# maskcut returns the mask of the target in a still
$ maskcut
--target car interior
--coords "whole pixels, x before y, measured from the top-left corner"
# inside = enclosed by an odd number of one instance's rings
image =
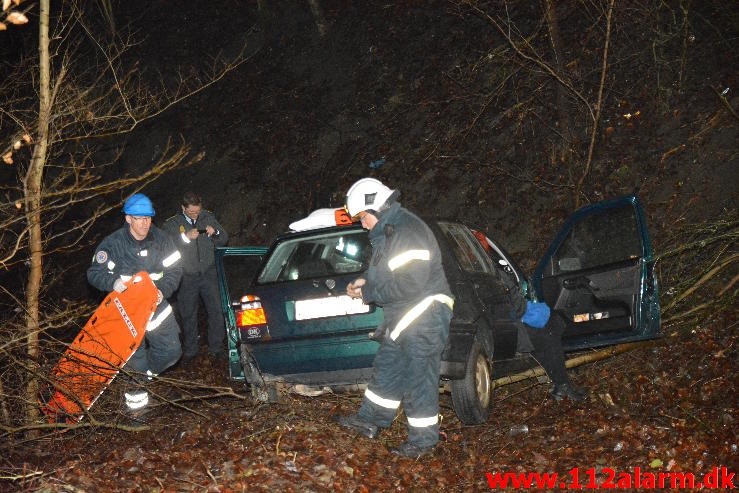
[[[292,240],[286,241],[278,246],[259,278],[259,283],[299,280],[354,273],[358,273],[364,271],[371,256],[371,248],[365,231],[357,230],[343,234],[339,233],[329,236],[299,238]]]
[[[553,309],[562,311],[570,323],[566,336],[622,330],[635,325],[635,286],[640,280],[639,259],[641,255],[641,246],[636,221],[631,207],[625,207],[618,210],[602,214],[595,214],[575,224],[552,258],[550,266],[551,275],[543,279],[546,300],[554,300]]]

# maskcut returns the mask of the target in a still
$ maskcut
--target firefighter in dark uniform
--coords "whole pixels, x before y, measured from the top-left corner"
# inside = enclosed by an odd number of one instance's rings
[[[126,224],[105,238],[96,249],[90,266],[87,271],[88,282],[103,292],[117,291],[122,293],[126,288],[125,282],[139,271],[146,271],[158,289],[159,300],[155,312],[147,324],[145,339],[124,367],[132,374],[135,385],[125,393],[125,404],[133,417],[142,414],[149,403],[149,396],[146,390],[146,382],[177,362],[182,353],[179,337],[179,328],[170,305],[167,300],[177,289],[182,273],[180,254],[169,235],[151,223],[155,212],[149,197],[137,192],[125,201],[123,209]]]
[[[186,367],[194,360],[199,350],[198,308],[201,297],[207,313],[208,328],[207,337],[210,357],[225,360],[225,325],[220,300],[214,257],[215,247],[225,246],[228,240],[228,235],[212,212],[202,209],[202,201],[200,196],[193,192],[187,192],[182,195],[181,212],[167,219],[163,227],[171,236],[182,255],[183,276],[177,295],[176,305],[181,317],[183,333],[183,363]]]
[[[408,422],[408,440],[390,451],[398,455],[415,458],[431,452],[439,440],[439,383],[441,356],[448,337],[453,304],[451,292],[443,270],[440,251],[433,233],[424,222],[397,202],[398,194],[374,178],[364,178],[355,183],[347,192],[347,210],[350,216],[360,219],[363,227],[368,230],[373,253],[366,275],[347,285],[347,295],[382,306],[385,319],[379,336],[381,344],[374,361],[372,376],[357,414],[338,418],[339,424],[370,438],[376,437],[379,430],[390,426],[402,404]]]

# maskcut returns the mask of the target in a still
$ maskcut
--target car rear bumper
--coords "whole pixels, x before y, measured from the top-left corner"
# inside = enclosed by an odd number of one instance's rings
[[[366,384],[370,379],[372,372],[372,367],[364,368],[344,370],[313,372],[278,375],[274,375],[266,373],[262,375],[266,383],[274,383],[297,384],[320,386],[349,386]]]

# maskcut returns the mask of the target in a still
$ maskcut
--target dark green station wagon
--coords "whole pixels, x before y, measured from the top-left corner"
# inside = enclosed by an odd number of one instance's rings
[[[442,360],[442,383],[450,388],[455,412],[464,424],[480,424],[488,418],[494,379],[533,363],[531,358],[516,351],[519,323],[512,308],[516,295],[546,301],[553,309],[563,311],[569,322],[562,340],[567,351],[658,337],[660,324],[657,284],[654,272],[654,257],[641,205],[635,196],[628,196],[583,207],[569,218],[529,279],[498,243],[483,232],[456,221],[435,219],[427,221],[440,243],[445,271],[456,302],[448,342]],[[382,308],[345,295],[346,285],[363,274],[371,255],[367,232],[356,224],[292,231],[277,237],[270,247],[226,247],[217,249],[216,260],[229,346],[229,369],[231,378],[247,382],[255,396],[265,401],[275,397],[277,384],[332,387],[361,385],[367,383],[378,344],[370,337],[383,320]]]

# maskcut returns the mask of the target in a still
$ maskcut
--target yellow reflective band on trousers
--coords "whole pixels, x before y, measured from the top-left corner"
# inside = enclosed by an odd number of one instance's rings
[[[399,408],[401,401],[387,399],[379,396],[367,388],[364,395],[368,400],[381,407],[388,409],[395,409]]]
[[[423,418],[415,418],[407,417],[408,425],[418,428],[423,428],[432,426],[437,424],[439,420],[437,415],[431,417]]]
[[[453,309],[454,300],[450,297],[444,294],[435,294],[427,297],[409,310],[400,320],[391,333],[390,338],[395,341],[399,335],[435,301],[436,301],[446,304],[451,309]]]
[[[388,266],[391,271],[393,271],[414,260],[421,260],[430,261],[430,251],[419,249],[417,250],[408,250],[391,258],[388,262]]]
[[[161,324],[167,317],[172,314],[173,310],[171,305],[168,305],[159,315],[148,322],[146,327],[146,331],[150,331],[154,330],[161,325]]]

